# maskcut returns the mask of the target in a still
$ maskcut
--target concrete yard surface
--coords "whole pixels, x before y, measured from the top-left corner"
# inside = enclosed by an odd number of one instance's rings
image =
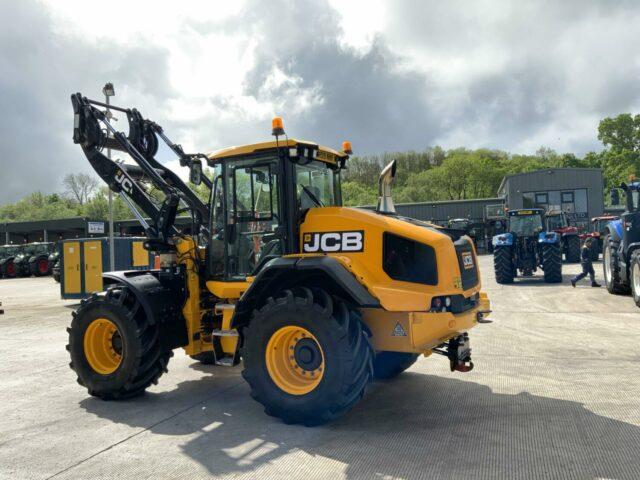
[[[168,371],[143,397],[121,402],[105,402],[91,397],[76,382],[65,347],[74,302],[59,300],[59,286],[50,278],[0,279],[0,298],[5,310],[0,323],[0,479],[152,479],[247,478],[289,479],[504,478],[640,479],[640,311],[630,297],[609,295],[605,289],[591,289],[586,279],[574,290],[568,280],[580,265],[564,265],[565,283],[545,285],[540,276],[508,286],[495,284],[491,256],[480,257],[484,287],[493,302],[493,324],[481,325],[470,332],[475,368],[471,373],[451,373],[444,357],[421,358],[410,370],[393,380],[375,383],[365,397],[350,413],[332,424],[314,428],[287,425],[264,414],[261,405],[252,400],[238,368],[201,366],[177,350]],[[602,268],[598,262],[595,270],[602,281]]]

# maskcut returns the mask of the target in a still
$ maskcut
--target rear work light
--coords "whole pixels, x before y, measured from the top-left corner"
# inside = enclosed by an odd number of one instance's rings
[[[451,296],[440,296],[438,297],[433,297],[432,299],[430,312],[445,312],[450,311],[451,303]]]

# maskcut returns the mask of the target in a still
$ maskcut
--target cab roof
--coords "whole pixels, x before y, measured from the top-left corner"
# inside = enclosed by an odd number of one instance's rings
[[[274,150],[280,147],[295,148],[299,146],[304,147],[309,147],[317,150],[317,160],[332,164],[337,164],[340,159],[346,159],[350,156],[345,152],[332,149],[309,141],[290,138],[286,140],[272,141],[258,143],[239,146],[234,146],[215,151],[208,155],[209,163],[214,164],[223,161],[224,159],[266,152],[270,150]]]
[[[544,214],[544,209],[538,208],[530,208],[526,209],[525,208],[521,209],[516,209],[508,210],[507,214],[511,216],[522,215],[533,215]]]

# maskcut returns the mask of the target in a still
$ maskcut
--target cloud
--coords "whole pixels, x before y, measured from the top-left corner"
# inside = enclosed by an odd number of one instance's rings
[[[579,154],[601,147],[596,138],[597,122],[605,116],[640,109],[640,55],[635,48],[639,42],[640,6],[637,2],[560,2],[372,1],[346,6],[336,1],[287,0],[232,2],[222,10],[207,3],[185,0],[180,9],[149,9],[114,0],[112,11],[103,12],[84,1],[61,2],[4,2],[0,26],[0,202],[12,201],[33,190],[60,191],[64,174],[91,170],[78,147],[71,142],[70,92],[78,91],[99,99],[101,86],[108,80],[116,84],[116,103],[135,107],[164,126],[169,136],[188,150],[203,151],[269,139],[269,119],[276,114],[283,116],[288,134],[333,146],[348,138],[359,154],[421,148],[437,144],[447,147],[486,147],[531,153],[542,145]]]
[[[3,6],[3,15],[0,21],[0,128],[2,134],[0,141],[0,202],[15,200],[37,189],[47,192],[60,191],[62,178],[68,173],[92,170],[81,151],[71,140],[73,124],[70,96],[72,92],[94,93],[99,99],[99,89],[106,79],[127,86],[118,94],[126,96],[128,91],[135,91],[151,104],[160,102],[175,95],[167,80],[167,67],[162,50],[152,46],[120,49],[110,41],[100,44],[84,43],[75,38],[55,34],[52,30],[49,16],[39,5],[31,2],[5,2]]]

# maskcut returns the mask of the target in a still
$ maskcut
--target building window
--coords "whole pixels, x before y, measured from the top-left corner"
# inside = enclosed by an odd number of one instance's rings
[[[535,203],[538,205],[544,205],[548,204],[548,197],[547,193],[536,193],[535,196]]]
[[[562,203],[574,203],[574,193],[572,192],[562,192]]]

